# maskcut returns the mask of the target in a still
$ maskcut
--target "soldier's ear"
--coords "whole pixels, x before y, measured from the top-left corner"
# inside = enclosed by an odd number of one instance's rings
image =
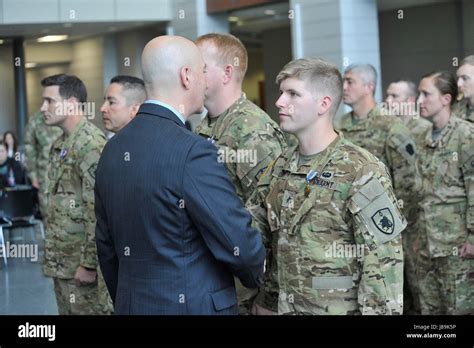
[[[319,103],[319,110],[318,115],[321,116],[327,114],[328,110],[331,108],[332,104],[332,99],[330,96],[326,95],[327,96],[322,96]]]
[[[234,74],[234,67],[231,65],[229,64],[224,67],[224,74],[223,81],[225,85],[231,81]]]
[[[451,94],[445,94],[441,96],[442,104],[444,106],[450,105],[452,100],[452,98]]]

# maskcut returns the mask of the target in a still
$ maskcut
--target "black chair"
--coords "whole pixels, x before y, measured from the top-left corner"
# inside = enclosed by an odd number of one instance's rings
[[[34,191],[31,186],[21,185],[15,187],[5,189],[0,192],[0,242],[3,247],[3,257],[5,265],[7,265],[5,242],[5,237],[3,231],[5,229],[25,228],[26,227],[33,228],[32,236],[35,240],[34,234],[36,225],[39,225],[43,240],[44,238],[44,227],[42,221],[35,219],[35,214],[37,208],[34,199]]]

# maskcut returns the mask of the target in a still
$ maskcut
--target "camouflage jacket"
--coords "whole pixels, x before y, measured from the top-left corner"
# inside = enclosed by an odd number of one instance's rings
[[[282,314],[329,314],[333,315],[360,314],[401,314],[403,305],[403,253],[400,233],[406,226],[406,221],[397,207],[389,176],[384,165],[370,153],[346,140],[341,135],[307,165],[298,166],[299,155],[298,148],[290,150],[278,158],[261,177],[257,190],[247,202],[247,206],[253,217],[253,225],[262,232],[268,252],[264,285],[257,299],[257,304]],[[308,184],[307,177],[311,170],[315,170],[318,176]]]
[[[202,120],[201,124],[196,127],[195,133],[213,141],[219,149],[219,160],[225,163],[228,172],[237,194],[245,203],[255,189],[260,176],[270,163],[284,151],[286,144],[284,136],[279,127],[266,113],[251,102],[242,94],[241,98],[222,114],[218,116],[217,121],[211,124],[211,120],[208,116]]]
[[[416,203],[413,196],[416,191],[417,176],[416,163],[416,149],[414,140],[410,132],[401,120],[396,117],[384,114],[377,105],[375,108],[370,111],[366,119],[361,119],[358,123],[353,124],[352,117],[352,113],[347,113],[341,117],[340,121],[336,124],[336,128],[342,131],[346,139],[370,152],[386,164],[389,170],[392,180],[394,191],[398,200],[403,200],[403,211],[410,223],[415,219],[415,209]]]
[[[420,205],[422,213],[419,220],[420,252],[431,257],[442,257],[450,255],[457,255],[459,247],[469,238],[469,242],[474,244],[474,125],[466,121],[452,116],[437,140],[433,141],[431,128],[417,139],[418,148],[420,152],[419,160],[422,179],[422,187]]]
[[[42,193],[47,191],[48,187],[47,181],[48,173],[49,155],[52,143],[62,134],[62,130],[60,128],[47,126],[45,123],[43,114],[40,112],[36,112],[29,121],[26,127],[24,142],[25,144],[25,165],[29,176],[32,181],[38,180],[41,186]]]
[[[104,134],[89,121],[83,119],[68,137],[63,135],[52,144],[50,156],[48,215],[45,244],[45,260],[44,271],[46,275],[66,279],[73,278],[78,266],[97,268],[97,257],[95,241],[95,229],[94,194],[95,172],[100,155],[106,141]]]
[[[428,121],[424,119],[419,116],[415,117],[411,117],[407,122],[404,122],[407,128],[410,132],[412,136],[413,141],[414,140],[421,134],[426,134],[426,133],[432,126],[431,122]]]
[[[463,100],[456,102],[453,107],[453,113],[458,117],[469,122],[474,123],[474,108],[470,106],[468,101],[467,99],[463,99]]]

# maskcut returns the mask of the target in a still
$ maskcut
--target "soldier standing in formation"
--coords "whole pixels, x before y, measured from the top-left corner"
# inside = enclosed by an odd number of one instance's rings
[[[282,153],[286,146],[284,136],[279,127],[263,110],[247,99],[242,90],[242,83],[247,69],[248,57],[245,47],[237,37],[226,34],[208,34],[198,38],[197,43],[207,67],[206,77],[207,85],[205,104],[208,114],[196,128],[195,133],[208,139],[217,146],[220,158],[224,162],[231,180],[240,199],[245,203],[257,186],[258,181],[262,173],[274,159]],[[236,277],[236,283],[240,314],[249,314],[252,299],[257,291],[244,288]]]
[[[403,253],[400,234],[407,224],[397,206],[389,175],[383,163],[367,151],[353,144],[333,129],[332,121],[342,98],[342,78],[336,67],[320,59],[298,59],[287,64],[276,78],[282,94],[277,102],[282,130],[293,134],[298,138],[299,146],[282,155],[268,168],[247,205],[254,219],[254,223],[263,234],[270,256],[267,266],[265,284],[256,300],[256,312],[286,314],[403,314]]]
[[[474,55],[470,55],[463,59],[461,65],[457,71],[457,85],[459,89],[459,94],[458,96],[462,98],[453,106],[453,112],[459,117],[470,122],[474,123]]]
[[[406,127],[410,132],[413,139],[425,132],[431,127],[431,123],[420,117],[418,113],[416,101],[418,96],[417,87],[412,81],[406,80],[398,80],[388,84],[386,102],[387,113],[395,117],[399,117]],[[404,259],[404,314],[418,314],[421,312],[419,300],[418,280],[415,271],[416,249],[414,245],[417,237],[416,224],[418,214],[416,202],[410,207],[414,211],[411,213],[412,219],[403,233]],[[420,184],[419,173],[417,173],[416,180],[417,190],[412,192],[413,198],[418,191]]]
[[[398,118],[385,115],[377,105],[374,98],[377,75],[375,68],[368,64],[353,64],[345,69],[343,80],[343,102],[352,107],[352,111],[343,115],[335,125],[337,129],[341,130],[347,139],[368,151],[385,163],[389,170],[393,183],[393,188],[409,224],[415,219],[411,214],[413,210],[413,195],[416,191],[416,151],[414,142],[407,127]]]
[[[420,285],[420,300],[422,314],[474,314],[474,280],[472,273],[474,266],[474,180],[474,125],[453,115],[451,108],[457,95],[456,79],[448,72],[434,72],[424,76],[419,85],[420,115],[432,123],[432,127],[417,139],[418,148],[420,152],[419,165],[422,178],[422,185],[418,234],[417,261],[417,275]]]
[[[48,180],[47,182],[48,173],[49,155],[52,143],[63,133],[59,127],[50,127],[46,125],[44,116],[42,112],[36,112],[31,118],[26,127],[24,142],[25,144],[25,165],[29,176],[32,182],[32,186],[38,190],[39,207],[44,223],[47,221],[47,210]]]
[[[47,220],[44,271],[45,275],[53,278],[59,314],[103,314],[104,307],[99,302],[97,287],[97,255],[95,241],[94,186],[95,172],[101,152],[106,140],[104,134],[85,118],[83,108],[87,98],[86,88],[81,80],[74,76],[61,74],[48,77],[41,81],[43,88],[41,112],[44,116],[46,125],[60,127],[64,134],[56,140],[51,147],[50,156]]]

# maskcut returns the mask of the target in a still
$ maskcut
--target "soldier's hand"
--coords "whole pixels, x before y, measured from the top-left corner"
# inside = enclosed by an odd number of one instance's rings
[[[36,179],[32,181],[32,186],[37,189],[39,190],[40,186],[38,179]]]
[[[90,284],[95,283],[97,279],[97,273],[95,270],[93,271],[88,270],[81,266],[79,266],[76,271],[74,278],[77,287],[82,286]]]
[[[464,243],[460,250],[460,257],[465,258],[474,258],[474,245],[466,242],[467,243]]]

